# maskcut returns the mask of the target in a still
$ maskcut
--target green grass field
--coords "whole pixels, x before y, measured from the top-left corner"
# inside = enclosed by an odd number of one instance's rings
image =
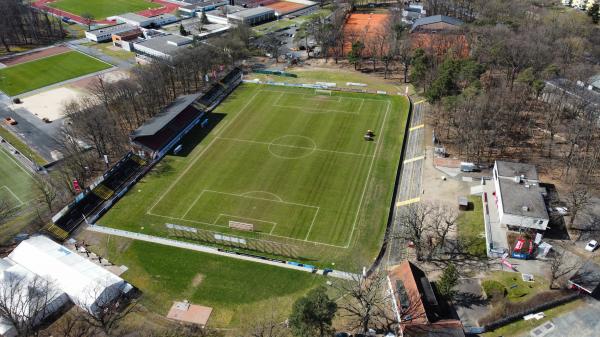
[[[33,186],[33,179],[30,172],[24,168],[2,147],[0,147],[0,200],[7,203],[9,208],[13,209],[23,207],[34,197]]]
[[[110,68],[110,65],[81,53],[74,51],[68,52],[0,69],[0,90],[11,96],[34,90],[56,83],[99,71]]]
[[[51,7],[59,9],[80,16],[86,13],[92,14],[94,18],[99,20],[111,16],[131,12],[137,12],[148,9],[160,8],[163,7],[159,4],[144,0],[62,0],[58,0],[47,4]]]
[[[105,236],[102,243],[93,249],[102,253],[106,249],[111,262],[121,265],[125,265],[130,269],[121,276],[143,291],[142,304],[152,311],[165,316],[173,301],[186,299],[195,304],[213,307],[214,311],[209,322],[211,327],[235,327],[275,308],[276,318],[281,321],[286,319],[294,300],[317,285],[324,285],[326,278],[312,274],[218,256],[149,243]]]
[[[201,131],[192,134],[184,144],[186,153],[167,157],[104,216],[98,221],[101,225],[161,236],[169,236],[166,223],[284,243],[298,247],[303,258],[317,264],[334,262],[347,268],[357,268],[373,260],[380,246],[390,205],[407,115],[408,103],[405,97],[334,92],[331,96],[314,94],[316,90],[244,84],[211,114],[214,129],[196,146]],[[255,225],[255,232],[251,233],[228,229],[229,220]],[[362,138],[367,129],[375,131],[376,141],[368,142]]]

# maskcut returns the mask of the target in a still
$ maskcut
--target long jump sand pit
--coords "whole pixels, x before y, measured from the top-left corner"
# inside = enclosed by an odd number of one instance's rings
[[[343,49],[345,55],[351,51],[353,42],[360,41],[367,46],[371,43],[377,43],[378,37],[386,33],[386,26],[389,15],[387,14],[379,14],[371,13],[369,14],[353,13],[348,18],[344,26],[344,31],[345,41]],[[368,53],[369,48],[366,48],[364,52]]]
[[[66,103],[72,100],[77,100],[88,94],[83,91],[67,87],[60,87],[22,98],[23,103],[18,105],[41,119],[46,118],[51,121],[53,121],[64,117],[63,108]]]

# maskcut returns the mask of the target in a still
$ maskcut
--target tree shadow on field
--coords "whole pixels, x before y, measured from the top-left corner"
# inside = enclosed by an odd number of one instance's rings
[[[197,145],[201,143],[208,134],[225,118],[226,114],[218,113],[209,113],[201,119],[203,121],[208,118],[208,123],[205,127],[201,127],[202,122],[195,126],[183,139],[181,143],[182,147],[181,151],[176,154],[170,154],[170,156],[179,157],[186,157],[195,149]]]

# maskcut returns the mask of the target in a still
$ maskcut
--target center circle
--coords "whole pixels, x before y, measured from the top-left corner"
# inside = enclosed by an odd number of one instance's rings
[[[269,151],[273,156],[284,159],[297,159],[305,157],[309,155],[315,151],[317,147],[315,142],[309,137],[298,135],[285,135],[271,141],[268,147]]]

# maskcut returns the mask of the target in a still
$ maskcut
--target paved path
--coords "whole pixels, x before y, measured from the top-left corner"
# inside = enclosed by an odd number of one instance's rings
[[[587,298],[582,306],[570,312],[566,313],[551,320],[555,327],[542,337],[566,337],[570,336],[583,337],[596,337],[600,336],[600,301],[591,298]],[[531,336],[529,332],[525,332],[518,337],[527,337]],[[540,325],[542,325],[544,321],[540,321]]]
[[[410,123],[408,135],[406,139],[406,149],[397,196],[392,233],[399,233],[402,229],[398,221],[398,212],[403,207],[419,201],[422,193],[422,176],[425,157],[424,144],[424,118],[426,103],[423,101],[417,101],[413,106],[413,111]],[[391,239],[389,243],[387,254],[385,259],[388,266],[396,265],[403,261],[406,257],[406,243],[400,239]]]
[[[85,228],[90,231],[97,232],[105,234],[114,235],[131,239],[149,242],[206,253],[228,257],[248,261],[265,264],[283,268],[312,273],[312,269],[307,268],[274,261],[266,260],[249,256],[239,255],[232,253],[218,250],[217,248],[170,239],[132,232],[116,229],[95,225],[90,225]],[[358,275],[346,272],[334,270],[326,275],[337,278],[351,280],[354,278],[358,277]],[[324,271],[319,269],[316,273],[322,275]]]

